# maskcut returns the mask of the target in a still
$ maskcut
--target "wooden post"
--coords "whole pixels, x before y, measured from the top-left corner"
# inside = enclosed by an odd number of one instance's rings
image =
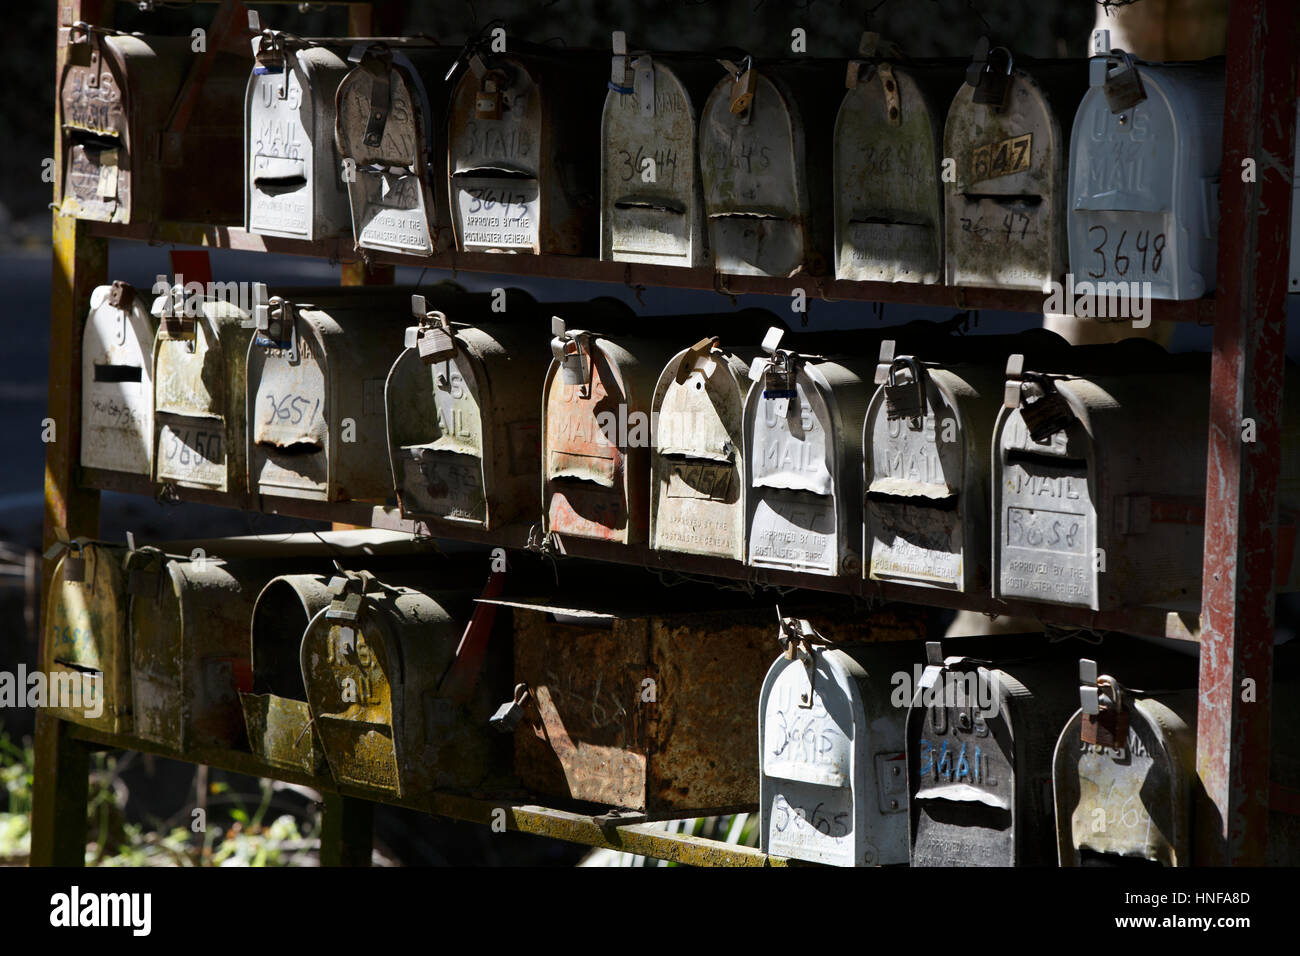
[[[321,838],[320,861],[322,866],[337,867],[341,866],[360,867],[369,866],[371,862],[373,841],[374,804],[368,801],[326,792],[321,812]]]

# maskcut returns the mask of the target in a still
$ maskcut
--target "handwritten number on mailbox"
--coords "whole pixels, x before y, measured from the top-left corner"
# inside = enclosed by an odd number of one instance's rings
[[[1134,244],[1137,251],[1142,254],[1141,273],[1147,273],[1148,251],[1153,252],[1150,263],[1150,274],[1159,274],[1163,261],[1163,252],[1167,241],[1164,233],[1154,234],[1154,238],[1149,230],[1135,232]],[[1106,248],[1111,238],[1106,227],[1101,225],[1094,225],[1089,228],[1089,234],[1100,233],[1100,240],[1091,250],[1097,254],[1099,261],[1098,271],[1089,270],[1088,275],[1093,278],[1102,278],[1108,274]],[[1131,259],[1122,250],[1128,231],[1123,229],[1115,246],[1112,263],[1116,275],[1122,277],[1127,274]]]
[[[273,393],[267,393],[265,397],[270,401],[272,407],[270,416],[264,424],[270,425],[278,420],[284,422],[292,418],[290,424],[297,425],[303,424],[305,410],[313,400],[305,396],[297,395],[291,393],[283,395],[278,402]],[[310,414],[306,421],[306,427],[310,427],[313,422],[322,402],[318,397],[311,406]]]

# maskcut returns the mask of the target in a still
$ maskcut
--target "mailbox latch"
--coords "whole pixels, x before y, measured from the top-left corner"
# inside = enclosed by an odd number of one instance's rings
[[[592,373],[591,364],[591,340],[593,333],[581,330],[567,330],[564,319],[553,315],[551,349],[555,360],[559,363],[562,383],[566,385],[577,386],[580,390],[580,398],[590,398]]]
[[[413,294],[411,300],[412,314],[418,320],[419,325],[407,328],[406,333],[405,348],[416,348],[421,359],[427,365],[448,358],[456,352],[456,342],[454,332],[446,315],[440,311],[428,311],[425,297],[420,294]]]
[[[1079,671],[1080,681],[1080,697],[1082,713],[1081,742],[1117,751],[1122,760],[1127,748],[1129,716],[1126,701],[1120,683],[1108,675],[1098,675],[1097,662],[1081,658]]]
[[[778,639],[782,647],[785,659],[791,661],[802,660],[806,670],[809,684],[807,692],[801,693],[798,706],[805,709],[813,707],[815,699],[815,686],[816,658],[814,649],[816,645],[826,646],[830,643],[814,628],[808,620],[782,616],[778,605],[777,610],[779,625]]]

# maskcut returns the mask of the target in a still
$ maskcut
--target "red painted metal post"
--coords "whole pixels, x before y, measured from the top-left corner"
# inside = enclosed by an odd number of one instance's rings
[[[1258,865],[1264,863],[1268,824],[1271,689],[1278,476],[1281,457],[1281,414],[1297,72],[1300,26],[1292,0],[1234,0],[1230,12],[1219,232],[1219,255],[1211,396],[1198,717],[1197,767],[1218,818],[1201,822],[1201,863]],[[1255,421],[1253,442],[1242,432],[1247,419]]]

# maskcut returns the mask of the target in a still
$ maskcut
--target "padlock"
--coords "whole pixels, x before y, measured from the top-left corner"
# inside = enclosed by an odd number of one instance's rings
[[[552,321],[553,338],[551,344],[553,356],[560,363],[561,381],[566,386],[586,386],[590,380],[590,358],[589,353],[583,342],[585,333],[576,330],[571,332],[567,331],[564,320],[554,315]]]
[[[64,560],[63,576],[65,581],[76,582],[85,582],[85,560],[81,545],[76,542],[70,542],[68,552]]]
[[[918,362],[910,356],[896,358],[890,365],[887,381],[884,385],[887,418],[892,421],[904,418],[909,419],[909,425],[913,430],[920,429],[925,406],[924,371]],[[910,381],[897,382],[897,373],[904,368],[910,373]]]
[[[1050,378],[1035,375],[1020,386],[1023,398],[1020,407],[1022,417],[1033,441],[1040,444],[1046,444],[1053,435],[1067,427],[1075,420],[1075,416],[1064,397],[1059,392]],[[1037,395],[1031,402],[1029,397]]]
[[[444,357],[455,350],[455,341],[444,314],[440,312],[430,312],[427,318],[433,323],[422,328],[417,343],[418,352],[422,361],[426,364],[431,364],[440,358]]]
[[[1111,69],[1107,60],[1107,71],[1103,89],[1110,111],[1115,114],[1131,108],[1147,98],[1140,75],[1129,53],[1117,49],[1112,51],[1120,60],[1119,65]]]
[[[1112,677],[1105,675],[1098,676],[1096,662],[1088,659],[1080,659],[1082,720],[1080,730],[1081,742],[1114,750],[1127,747],[1129,716],[1120,685]]]
[[[968,69],[966,82],[974,87],[973,103],[989,106],[999,110],[1004,108],[1010,87],[1014,63],[1011,51],[1004,47],[999,47],[987,50],[987,38],[981,38],[980,45],[977,49],[976,59]],[[994,55],[1000,51],[1005,58],[1005,67],[999,70],[994,61]],[[988,52],[980,56],[980,46]]]
[[[489,720],[489,725],[501,733],[512,733],[522,721],[526,713],[526,707],[530,694],[527,684],[521,683],[516,686],[513,699],[501,705]]]

